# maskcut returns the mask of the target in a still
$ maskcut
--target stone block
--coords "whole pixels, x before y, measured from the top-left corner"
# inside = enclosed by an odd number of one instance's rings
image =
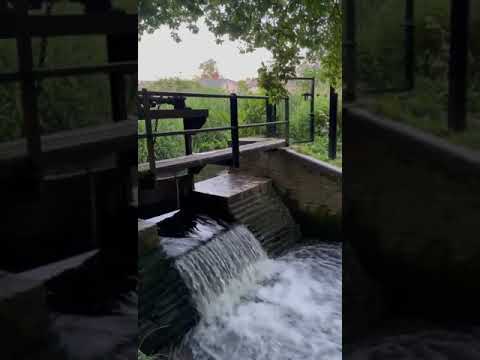
[[[140,219],[138,219],[138,252],[139,256],[144,254],[156,248],[158,243],[158,238],[157,227],[156,223],[151,222]]]
[[[0,337],[2,340],[2,358],[7,359],[11,359],[22,358],[26,351],[39,345],[45,342],[49,329],[49,323],[48,310],[46,304],[46,294],[43,282],[12,274],[0,277]]]

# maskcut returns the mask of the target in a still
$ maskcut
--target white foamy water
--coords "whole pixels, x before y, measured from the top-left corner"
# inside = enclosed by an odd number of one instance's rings
[[[196,281],[196,299],[200,302],[202,292],[210,294],[209,300],[200,307],[202,318],[197,326],[186,339],[186,344],[192,351],[194,360],[330,360],[341,359],[341,245],[323,244],[300,248],[278,259],[272,260],[263,255],[250,256],[250,263],[240,276],[227,276],[230,280],[223,279],[223,292],[219,288],[212,290],[208,279],[194,280],[190,277],[190,286]],[[215,251],[207,255],[211,261],[218,260],[221,270],[211,269],[211,275],[216,277],[229,271],[222,266],[223,261]],[[244,265],[240,256],[229,260],[237,263],[236,271]],[[250,244],[244,249],[251,254]],[[239,242],[230,245],[237,247]],[[193,263],[187,268],[192,269]]]
[[[222,294],[233,296],[237,287],[242,288],[241,283],[250,283],[257,278],[257,271],[254,265],[260,261],[268,258],[260,244],[246,227],[242,225],[236,225],[226,231],[218,234],[205,245],[199,246],[192,251],[183,255],[176,260],[175,264],[190,291],[199,311],[203,315],[207,313]]]

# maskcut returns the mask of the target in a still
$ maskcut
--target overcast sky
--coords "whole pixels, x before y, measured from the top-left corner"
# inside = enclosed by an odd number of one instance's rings
[[[199,25],[201,31],[197,34],[192,34],[189,30],[182,28],[179,33],[183,41],[177,44],[170,36],[170,30],[164,26],[153,34],[144,35],[138,45],[139,80],[154,80],[166,77],[179,77],[188,79],[200,74],[198,68],[199,64],[211,58],[217,61],[220,74],[224,77],[234,80],[256,77],[262,61],[266,63],[271,59],[271,55],[266,49],[259,49],[252,53],[240,54],[239,43],[226,40],[222,45],[216,45],[214,36],[208,30],[202,21]]]

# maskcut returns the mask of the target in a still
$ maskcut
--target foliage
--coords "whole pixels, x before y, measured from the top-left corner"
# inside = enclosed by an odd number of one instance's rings
[[[201,73],[200,77],[203,79],[215,79],[215,80],[220,78],[220,76],[216,61],[212,59],[210,59],[204,62],[202,62],[199,66],[200,71],[201,69]]]
[[[265,48],[271,51],[274,59],[273,64],[262,66],[259,73],[260,84],[278,101],[278,94],[288,78],[294,76],[296,68],[301,62],[303,50],[306,50],[306,58],[312,61],[321,61],[325,79],[336,87],[340,84],[341,74],[341,54],[342,14],[339,0],[298,0],[294,1],[278,0],[247,0],[241,1],[219,0],[182,0],[178,1],[160,0],[139,0],[139,34],[154,31],[163,25],[169,26],[173,39],[180,41],[178,33],[181,24],[185,24],[194,33],[198,32],[197,21],[203,16],[209,29],[216,37],[220,44],[226,35],[232,40],[239,40],[244,44],[242,51],[247,52],[259,48]]]

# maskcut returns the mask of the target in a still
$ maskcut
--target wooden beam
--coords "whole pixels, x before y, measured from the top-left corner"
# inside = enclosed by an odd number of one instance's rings
[[[45,158],[49,163],[62,161],[68,165],[73,159],[90,158],[92,155],[98,157],[102,155],[119,151],[126,148],[133,148],[137,146],[137,122],[132,120],[129,120],[116,123],[111,123],[59,132],[53,134],[45,135],[41,137]],[[26,143],[25,139],[0,143],[0,164],[7,164],[19,161],[24,161],[27,156]]]
[[[149,115],[151,119],[164,119],[185,118],[208,117],[209,112],[205,109],[197,109],[193,110],[187,109],[168,109],[163,110],[150,110]],[[139,120],[143,120],[144,116],[144,111],[140,111]]]
[[[124,74],[129,73],[136,73],[138,70],[138,63],[134,60],[129,62],[124,62],[90,66],[70,67],[66,67],[50,69],[34,69],[32,72],[33,78],[37,80],[47,78],[64,77],[68,76],[89,75],[99,73],[120,73]],[[10,73],[0,74],[0,82],[12,82],[19,81],[21,77],[20,73],[16,72],[17,73]]]
[[[195,153],[191,155],[179,157],[171,159],[156,161],[155,165],[157,174],[161,174],[163,172],[167,172],[178,171],[199,166],[202,166],[209,163],[214,163],[226,160],[232,159],[232,151],[230,147],[225,149],[216,150],[200,153]],[[283,139],[272,139],[264,138],[266,140],[239,146],[239,150],[240,154],[258,151],[265,151],[286,146],[286,141]],[[138,164],[138,172],[145,172],[149,170],[149,163]]]
[[[114,13],[75,15],[57,15],[53,16],[31,15],[27,17],[28,23],[28,29],[24,29],[22,24],[17,22],[16,18],[6,14],[0,14],[0,38],[15,38],[17,32],[27,32],[27,34],[35,37],[52,36],[86,35],[105,34],[123,34],[135,32],[138,26],[138,15],[120,13],[112,12]]]

